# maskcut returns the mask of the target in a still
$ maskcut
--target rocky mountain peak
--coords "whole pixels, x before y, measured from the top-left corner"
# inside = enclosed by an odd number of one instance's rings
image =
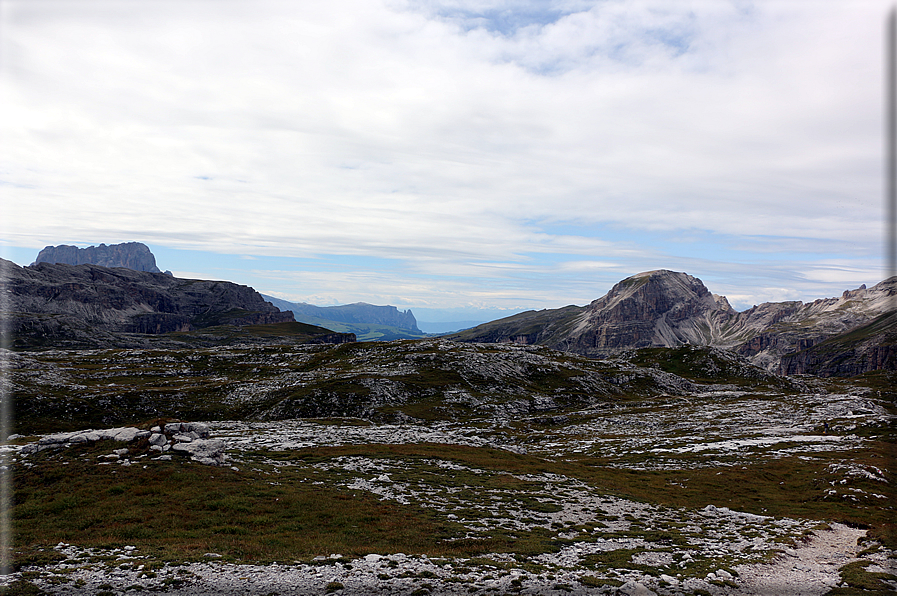
[[[90,264],[105,267],[121,267],[137,271],[157,273],[163,272],[156,266],[155,257],[145,244],[137,242],[128,242],[119,244],[108,245],[102,244],[85,248],[68,245],[48,246],[41,250],[32,266],[42,263],[77,265]]]
[[[586,354],[599,355],[631,347],[672,347],[686,343],[701,345],[709,345],[720,322],[736,314],[724,297],[712,295],[699,279],[685,273],[666,270],[655,270],[634,275],[619,282],[604,296],[592,302],[586,310],[576,321],[570,335],[576,350]]]
[[[685,273],[663,270],[655,270],[634,275],[619,282],[604,296],[592,302],[588,309],[595,314],[600,314],[600,319],[629,320],[652,320],[662,315],[668,314],[674,318],[686,318],[704,311],[722,311],[728,314],[735,314],[725,297],[712,295],[701,280]]]

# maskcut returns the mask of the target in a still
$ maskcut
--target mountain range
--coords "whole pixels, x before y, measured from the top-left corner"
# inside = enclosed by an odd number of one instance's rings
[[[604,296],[583,307],[575,306],[521,313],[451,335],[446,338],[470,342],[536,344],[593,357],[605,357],[628,350],[653,347],[674,347],[685,344],[723,348],[740,354],[767,370],[782,373],[855,374],[879,368],[895,368],[897,277],[888,279],[868,289],[864,285],[837,298],[820,299],[807,304],[797,301],[761,304],[743,312],[734,311],[724,296],[712,294],[699,279],[685,273],[657,270],[634,275],[619,282]]]
[[[673,348],[686,345],[725,349],[772,373],[850,376],[873,370],[897,368],[897,276],[871,287],[845,291],[841,296],[805,303],[798,301],[764,303],[738,313],[724,297],[710,292],[700,279],[679,271],[655,270],[627,277],[589,305],[522,312],[443,337],[460,342],[535,344],[599,359],[643,348]],[[71,345],[129,345],[121,335],[160,335],[223,326],[231,328],[275,324],[305,324],[300,333],[336,341],[411,339],[425,336],[411,311],[363,303],[326,307],[284,301],[229,282],[179,279],[158,272],[152,252],[141,243],[81,248],[64,246],[44,248],[33,265],[24,268],[1,260],[8,291],[7,317],[20,347]],[[56,259],[78,262],[86,259],[113,265],[51,263]],[[139,266],[157,272],[132,269]],[[261,335],[272,338],[270,329]]]
[[[352,304],[322,307],[304,303],[295,303],[262,294],[263,297],[284,312],[291,312],[297,321],[327,328],[342,332],[354,333],[359,340],[364,341],[378,340],[385,341],[396,339],[412,339],[426,337],[425,333],[418,328],[417,322],[411,310],[400,311],[394,306],[379,306],[361,302]]]

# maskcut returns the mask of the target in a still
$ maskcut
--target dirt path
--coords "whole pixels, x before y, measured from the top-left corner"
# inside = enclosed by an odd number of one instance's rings
[[[859,538],[865,536],[866,531],[852,528],[841,524],[833,523],[830,530],[817,531],[809,542],[794,549],[788,549],[771,564],[759,565],[744,565],[736,567],[740,580],[739,589],[733,594],[759,596],[780,596],[785,593],[794,596],[811,596],[822,595],[840,583],[839,567],[856,560],[856,555],[860,548],[857,543]]]

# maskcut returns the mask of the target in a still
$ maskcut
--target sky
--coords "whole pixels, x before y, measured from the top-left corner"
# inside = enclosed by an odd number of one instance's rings
[[[763,302],[830,297],[884,279],[883,39],[889,2],[878,0],[665,1],[589,0],[336,0],[332,2],[166,0],[0,0],[0,256],[27,266],[46,245],[145,242],[161,267],[180,277],[230,280],[286,300],[324,305],[364,302],[411,308],[420,321],[488,319],[524,310],[587,304],[630,275],[659,268],[688,272],[740,310]]]

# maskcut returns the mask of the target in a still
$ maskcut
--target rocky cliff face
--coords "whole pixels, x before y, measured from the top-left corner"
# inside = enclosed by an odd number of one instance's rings
[[[87,337],[97,338],[103,334],[127,333],[160,334],[175,331],[189,331],[222,324],[245,325],[290,322],[295,321],[291,313],[283,313],[266,301],[252,288],[228,282],[179,279],[160,273],[143,272],[122,268],[110,268],[87,264],[73,265],[41,263],[24,268],[8,261],[1,261],[7,293],[6,316],[16,341],[78,341]]]
[[[877,318],[872,322],[822,340],[781,357],[778,372],[785,375],[798,374],[812,374],[825,377],[836,376],[853,376],[875,370],[897,370],[897,312],[892,311]]]
[[[867,289],[864,285],[857,289],[845,291],[840,297],[820,299],[809,303],[795,302],[765,303],[738,314],[726,331],[725,336],[719,345],[733,349],[746,356],[753,362],[770,370],[778,370],[785,355],[798,353],[843,334],[870,324],[883,315],[897,310],[897,278],[891,278]],[[855,374],[876,368],[866,368]],[[803,372],[810,372],[812,366]]]
[[[711,294],[700,280],[684,273],[660,270],[638,274],[616,284],[608,294],[585,307],[570,306],[558,309],[524,313],[482,325],[450,336],[463,341],[535,343],[590,356],[603,357],[633,348],[672,347],[683,344],[718,347],[733,350],[770,371],[786,370],[810,372],[822,366],[808,353],[801,362],[782,363],[783,356],[806,350],[828,339],[870,323],[894,309],[897,292],[897,278],[891,278],[869,289],[865,287],[846,292],[839,298],[822,299],[806,304],[800,302],[766,303],[740,313],[733,310],[724,297]],[[893,367],[893,357],[875,352],[842,369],[864,371],[877,364]],[[871,343],[862,354],[870,354],[873,347]],[[882,342],[885,335],[875,335]]]
[[[68,245],[48,246],[40,251],[33,265],[44,263],[66,264],[71,265],[93,264],[105,267],[122,267],[138,271],[162,273],[156,264],[154,256],[146,245],[136,242],[130,242],[121,244],[92,246],[84,249]]]

